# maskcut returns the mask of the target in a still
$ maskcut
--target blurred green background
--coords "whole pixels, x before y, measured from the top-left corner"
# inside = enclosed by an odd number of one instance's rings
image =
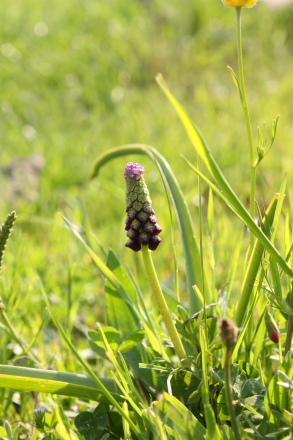
[[[96,292],[102,282],[74,237],[64,229],[59,210],[74,222],[85,225],[96,233],[106,249],[112,247],[124,261],[139,270],[139,262],[132,253],[124,248],[125,236],[123,225],[125,214],[123,168],[127,161],[140,161],[146,168],[146,177],[160,222],[164,229],[161,255],[156,252],[156,264],[162,281],[172,289],[174,285],[168,206],[160,176],[153,163],[141,156],[118,159],[103,169],[98,179],[89,182],[90,169],[95,158],[109,148],[128,143],[143,143],[152,145],[166,157],[175,173],[186,197],[198,231],[198,198],[197,179],[180,157],[181,153],[196,164],[196,155],[175,113],[155,82],[156,73],[161,72],[173,92],[200,128],[232,186],[246,205],[249,199],[249,151],[243,113],[227,64],[237,70],[235,27],[235,10],[224,6],[220,0],[62,0],[13,0],[2,0],[0,7],[0,82],[1,86],[0,111],[0,210],[2,222],[9,211],[16,209],[19,217],[12,242],[7,251],[2,291],[7,301],[12,301],[9,292],[33,291],[33,273],[38,272],[45,281],[47,289],[57,295],[53,299],[61,304],[71,287],[68,275],[75,265],[74,295],[96,304]],[[285,170],[289,170],[289,190],[292,186],[293,98],[293,5],[275,9],[260,0],[256,8],[243,10],[243,36],[246,83],[256,143],[257,126],[267,120],[269,135],[271,123],[278,114],[282,115],[275,145],[258,170],[257,199],[267,203],[279,188]],[[241,233],[242,224],[217,201],[215,223],[216,279],[218,288],[225,283],[236,243]],[[176,229],[180,268],[184,280],[184,269],[179,233]]]

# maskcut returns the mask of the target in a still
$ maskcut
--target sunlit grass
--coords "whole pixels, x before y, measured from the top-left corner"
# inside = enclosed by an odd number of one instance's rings
[[[20,354],[30,355],[38,368],[81,373],[82,368],[53,325],[41,294],[39,278],[43,283],[56,318],[78,351],[99,377],[112,377],[110,363],[101,359],[89,349],[87,333],[97,322],[106,323],[104,280],[93,260],[65,226],[58,212],[62,212],[73,223],[79,225],[82,236],[103,262],[111,247],[125,268],[129,267],[139,285],[147,308],[154,322],[154,333],[166,338],[148,286],[141,257],[125,250],[123,168],[127,160],[139,161],[135,155],[117,159],[101,169],[98,180],[89,181],[90,169],[95,158],[112,147],[132,143],[148,144],[156,148],[168,161],[177,178],[189,207],[197,243],[200,237],[199,196],[203,199],[203,261],[212,301],[216,301],[219,290],[222,309],[230,296],[230,317],[234,314],[245,272],[246,252],[249,241],[248,230],[214,194],[213,250],[216,261],[213,276],[210,264],[210,243],[207,231],[208,184],[201,182],[202,194],[198,194],[197,178],[181,155],[196,165],[195,152],[180,123],[155,82],[157,72],[162,72],[172,91],[204,133],[216,160],[244,206],[249,206],[249,157],[242,111],[227,65],[236,66],[234,14],[219,1],[197,2],[187,0],[143,2],[119,2],[71,1],[43,3],[35,0],[16,1],[11,9],[4,0],[0,6],[1,103],[0,136],[0,183],[5,190],[0,192],[0,211],[2,220],[14,208],[19,217],[5,255],[0,291],[8,316],[16,331],[26,342],[27,352],[23,353],[18,340],[4,325],[0,328],[0,364],[13,364]],[[259,167],[256,196],[260,207],[266,207],[280,187],[285,171],[292,168],[292,102],[289,98],[293,87],[291,51],[293,36],[288,20],[293,7],[272,11],[260,2],[251,14],[243,13],[246,82],[254,136],[265,118],[269,127],[278,114],[282,114],[277,138],[272,150]],[[93,409],[95,404],[70,398],[28,395],[0,389],[0,416],[15,426],[18,421],[28,425],[21,428],[24,436],[31,437],[34,404],[43,404],[55,415],[48,414],[48,422],[52,428],[69,418],[71,429],[75,405],[81,411]],[[146,169],[146,177],[156,211],[164,231],[164,240],[153,260],[171,312],[176,312],[176,282],[168,201],[157,165],[145,156],[139,158]],[[245,327],[244,348],[238,358],[258,368],[262,365],[261,381],[267,386],[280,362],[280,347],[274,347],[267,336],[264,321],[253,322]],[[45,164],[37,179],[35,196],[10,194],[9,168],[14,160],[31,157],[35,151],[43,156]],[[173,207],[175,239],[179,286],[183,307],[188,310],[188,284],[186,280],[185,250]],[[291,240],[290,220],[285,228],[282,217],[275,244],[283,257],[289,252]],[[186,347],[194,347],[195,365],[200,369],[198,325],[193,320],[187,332],[192,335]],[[285,345],[286,317],[277,310],[274,316],[281,330],[281,344]],[[292,175],[289,171],[285,211],[291,211]],[[215,361],[220,361],[219,343],[211,338],[208,342]],[[257,299],[258,319],[264,313],[267,299],[263,296]],[[280,367],[290,377],[289,362]],[[213,335],[217,324],[212,319],[209,329]],[[183,319],[180,315],[177,325],[184,332]],[[166,358],[171,359],[172,351],[166,346]],[[262,263],[268,271],[268,253]],[[64,417],[57,410],[58,405],[67,413]],[[117,431],[113,439],[123,435],[123,429]],[[252,347],[256,347],[260,359],[254,356]],[[268,277],[272,287],[279,281]],[[28,367],[32,367],[30,361],[20,360]],[[239,252],[239,263],[232,265]],[[153,414],[145,414],[146,419],[151,420]],[[7,435],[1,426],[0,435]]]

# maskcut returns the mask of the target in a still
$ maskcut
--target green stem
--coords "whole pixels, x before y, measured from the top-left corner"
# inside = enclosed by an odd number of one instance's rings
[[[288,321],[288,325],[286,338],[285,349],[285,356],[290,351],[292,342],[293,324],[293,316],[289,315]],[[293,281],[290,283],[292,284],[292,288],[289,294],[289,303],[290,307],[293,307]]]
[[[231,347],[226,347],[225,370],[225,387],[227,403],[229,411],[232,426],[233,430],[236,440],[241,440],[241,436],[234,409],[233,402],[232,390],[231,371],[231,357],[232,351]]]
[[[256,182],[256,171],[254,154],[254,150],[253,137],[249,111],[246,94],[244,76],[242,49],[241,22],[241,16],[242,8],[238,7],[236,10],[237,36],[238,67],[239,71],[240,83],[241,96],[242,104],[244,111],[247,129],[249,144],[250,152],[251,174],[250,206],[250,215],[254,220],[255,214],[255,204]],[[254,240],[254,236],[251,231],[250,238],[250,248],[253,249]]]
[[[151,255],[151,253],[146,245],[142,245],[142,252],[145,266],[149,281],[151,286],[157,303],[161,314],[167,328],[169,335],[174,346],[176,352],[179,358],[183,365],[188,366],[187,356],[183,346],[176,328],[173,321],[165,299],[159,283],[153,262]]]

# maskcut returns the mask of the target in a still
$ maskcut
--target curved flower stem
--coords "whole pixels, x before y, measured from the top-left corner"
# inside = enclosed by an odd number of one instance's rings
[[[225,387],[227,403],[233,430],[236,440],[240,440],[242,439],[235,413],[233,403],[232,389],[231,372],[231,357],[232,351],[231,347],[226,346],[225,367]]]
[[[236,11],[237,37],[237,45],[238,61],[239,77],[240,81],[239,82],[240,87],[242,104],[244,111],[247,129],[249,144],[250,151],[251,173],[251,179],[250,202],[250,215],[254,220],[255,214],[255,204],[256,182],[256,170],[254,154],[254,150],[252,130],[249,111],[246,94],[244,78],[243,58],[242,53],[242,47],[241,24],[241,16],[242,8],[237,6]],[[251,231],[250,238],[250,249],[254,248],[253,247],[254,241],[254,236]]]
[[[175,351],[181,361],[182,365],[188,366],[189,364],[187,360],[186,361],[187,356],[183,346],[176,328],[173,321],[165,299],[159,283],[153,262],[151,255],[151,253],[146,245],[142,245],[142,252],[145,266],[149,281],[151,286],[157,303],[161,314],[168,331],[170,337],[175,349]]]

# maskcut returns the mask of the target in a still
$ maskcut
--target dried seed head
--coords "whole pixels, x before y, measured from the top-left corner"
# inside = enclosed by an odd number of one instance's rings
[[[155,212],[152,207],[152,203],[147,186],[144,179],[144,168],[138,163],[134,163],[130,162],[125,166],[124,175],[126,182],[126,209],[127,215],[125,225],[127,236],[131,239],[127,242],[126,246],[137,252],[142,249],[142,245],[147,245],[150,250],[155,250],[158,246],[162,239],[156,236],[163,230],[158,224]]]
[[[220,320],[219,325],[220,335],[226,347],[231,347],[236,344],[238,335],[239,329],[234,322],[234,321],[228,318],[224,318]]]

